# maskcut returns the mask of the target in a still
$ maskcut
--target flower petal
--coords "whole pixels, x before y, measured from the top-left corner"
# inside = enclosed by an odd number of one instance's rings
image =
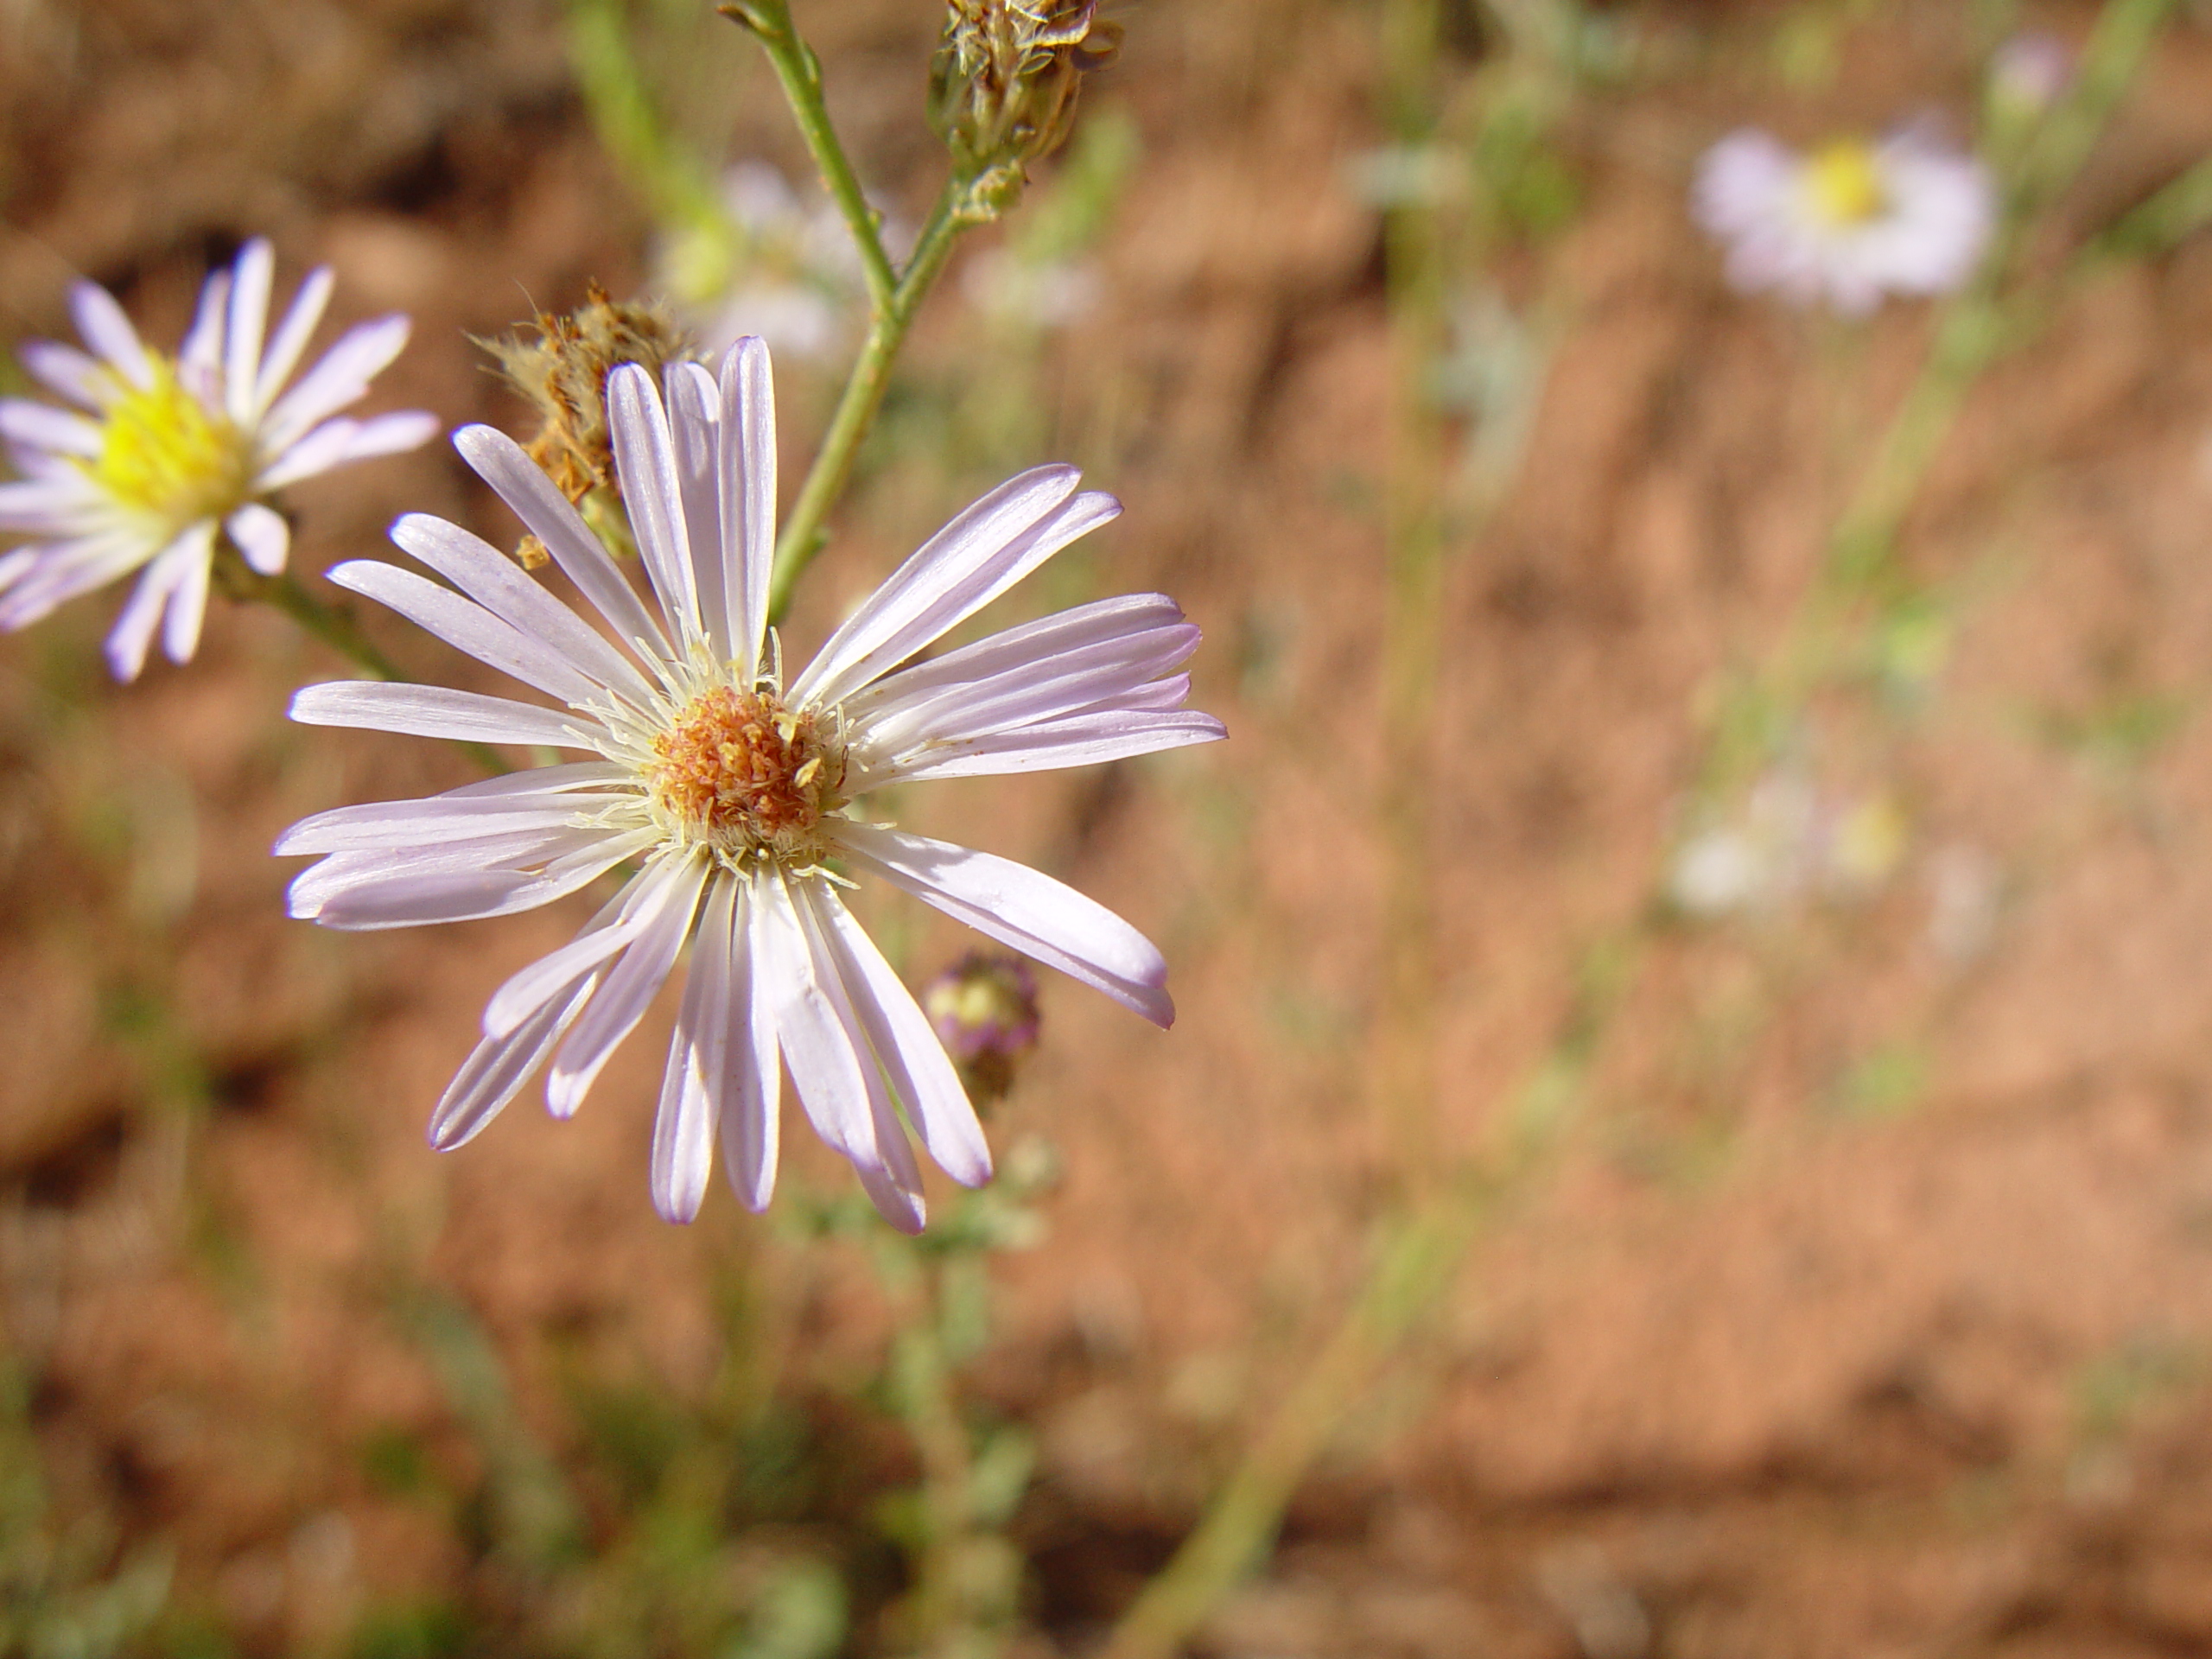
[[[179,543],[191,550],[189,557],[177,552],[183,569],[171,594],[162,630],[163,653],[175,664],[187,664],[194,656],[200,636],[209,591],[215,525],[208,521],[191,527]]]
[[[257,416],[264,411],[296,369],[308,340],[323,315],[334,285],[334,271],[327,265],[316,267],[305,278],[270,341],[252,386],[251,412]]]
[[[262,503],[251,502],[237,510],[225,522],[224,529],[238,549],[250,568],[265,575],[275,575],[283,570],[289,552],[289,529],[283,517]]]
[[[894,783],[1040,771],[1103,763],[1225,738],[1227,730],[1217,718],[1194,711],[1129,710],[1119,708],[964,740],[921,746],[893,762],[868,767],[861,786],[871,789]]]
[[[607,385],[607,418],[622,497],[646,571],[679,644],[702,636],[696,594],[692,582],[689,531],[668,416],[650,377],[637,365],[626,363],[610,373]]]
[[[562,859],[600,847],[606,839],[603,832],[565,826],[533,829],[415,845],[353,849],[326,855],[295,877],[287,890],[288,912],[298,919],[315,919],[330,900],[358,888],[382,884],[398,876],[489,870],[532,871],[544,868]]]
[[[159,543],[141,534],[122,531],[48,545],[33,564],[22,568],[0,594],[0,630],[15,630],[36,621],[68,600],[109,582],[144,563],[162,550]]]
[[[889,674],[845,701],[846,714],[851,719],[889,717],[956,684],[977,683],[1002,672],[1113,639],[1183,623],[1185,616],[1175,601],[1162,594],[1139,594],[1115,597],[1057,612],[1037,620],[1001,630],[972,644]]]
[[[783,875],[769,871],[752,881],[753,968],[760,990],[771,1007],[779,1044],[810,1124],[824,1142],[852,1161],[876,1159],[861,1060],[829,997]]]
[[[554,648],[576,670],[604,687],[627,694],[633,701],[650,707],[655,695],[640,675],[607,639],[525,574],[507,556],[459,526],[427,514],[410,513],[397,520],[389,533],[394,543],[442,575],[482,606],[523,633]]]
[[[671,659],[674,654],[668,637],[595,535],[545,474],[513,439],[489,427],[476,424],[454,434],[454,445],[466,461],[545,545],[556,563],[613,626],[618,638],[640,655]]]
[[[81,281],[71,286],[67,303],[73,320],[86,343],[134,386],[143,390],[154,385],[153,365],[129,319],[111,296],[96,284]]]
[[[992,1159],[980,1122],[933,1027],[898,975],[835,891],[825,887],[812,897],[822,937],[842,977],[848,998],[874,1053],[901,1097],[931,1158],[956,1181],[970,1188],[986,1183],[992,1174]]]
[[[274,253],[267,239],[257,237],[245,245],[233,264],[224,362],[224,404],[232,421],[242,427],[250,426],[258,412],[255,398],[273,277]]]
[[[139,677],[161,619],[188,574],[188,567],[195,556],[205,563],[207,549],[189,531],[150,562],[124,607],[106,641],[105,651],[112,675],[119,682],[129,683]]]
[[[326,572],[329,582],[384,604],[446,642],[512,677],[571,704],[588,704],[602,689],[551,645],[527,635],[469,600],[396,566],[372,561],[349,561]]]
[[[729,977],[725,1005],[732,1027],[725,1048],[726,1076],[721,1096],[719,1126],[726,1177],[741,1203],[756,1213],[766,1209],[778,1173],[782,1066],[769,983],[757,941],[761,906],[750,884],[732,884],[738,899],[733,922]]]
[[[219,404],[219,385],[224,356],[232,275],[228,268],[211,271],[203,284],[194,318],[179,350],[180,377],[191,391],[212,407]]]
[[[23,342],[17,353],[26,370],[55,393],[95,412],[104,410],[114,380],[97,359],[73,347],[57,342],[35,340]]]
[[[563,988],[564,995],[549,1001],[528,1020],[504,1038],[483,1038],[462,1065],[432,1112],[428,1132],[431,1147],[441,1151],[452,1151],[474,1137],[520,1092],[594,995],[600,982],[596,976],[587,976]]]
[[[657,883],[655,889],[639,899],[639,909],[650,911],[639,938],[610,971],[597,996],[556,1054],[547,1077],[548,1107],[556,1117],[572,1116],[616,1046],[632,1031],[673,967],[690,930],[704,884],[713,867],[710,859],[695,853],[659,860],[638,878],[639,884]]]
[[[91,505],[88,481],[79,474],[74,478],[32,479],[0,484],[0,533],[30,535],[68,534],[72,523]]]
[[[276,450],[286,449],[303,434],[365,395],[372,382],[403,350],[411,328],[408,317],[395,313],[347,330],[307,373],[270,408],[260,423],[264,442]]]
[[[1071,467],[1052,466],[1033,469],[999,486],[958,515],[887,578],[835,633],[792,687],[791,701],[835,703],[887,671],[995,598],[1072,540],[1118,514],[1119,505],[1103,494],[1073,495],[1080,474]]]
[[[634,942],[656,917],[669,892],[665,881],[641,878],[628,884],[582,931],[565,945],[526,965],[501,984],[486,1006],[480,1019],[486,1034],[500,1037],[520,1026],[564,986]]]
[[[860,1064],[873,1142],[873,1155],[852,1160],[863,1187],[883,1217],[903,1232],[919,1233],[926,1224],[921,1175],[880,1067],[837,965],[819,909],[819,884],[809,884],[792,891],[795,909],[819,974],[820,984]]]
[[[361,421],[342,416],[326,421],[296,441],[256,476],[255,487],[265,492],[276,490],[355,461],[414,450],[436,435],[441,425],[436,416],[426,411],[408,410],[386,413]]]
[[[1109,910],[1062,882],[1009,860],[878,826],[843,822],[836,826],[840,846],[857,866],[869,869],[984,934],[1100,990],[1164,1029],[1173,1022],[1173,1005],[1165,988],[1165,959],[1144,936]]]
[[[1179,666],[1194,652],[1201,639],[1197,626],[1185,623],[1154,628],[1013,665],[980,680],[945,686],[931,695],[906,701],[896,711],[871,715],[861,722],[858,739],[864,749],[895,752],[922,744],[976,737],[1060,718],[1110,701]]]
[[[368,803],[327,810],[296,823],[281,836],[271,850],[277,856],[446,842],[567,824],[606,807],[611,798],[593,791],[627,779],[626,770],[607,762],[590,762],[529,769],[428,797]]]
[[[687,537],[683,556],[703,635],[716,659],[728,662],[735,655],[728,630],[720,505],[717,497],[717,459],[720,449],[720,397],[715,380],[701,364],[685,361],[668,364],[664,377],[673,462]]]
[[[671,1223],[687,1224],[696,1217],[711,1176],[716,1123],[726,1084],[733,1010],[729,1005],[733,916],[739,880],[726,876],[713,881],[700,912],[692,962],[670,1051],[656,1119],[650,1170],[651,1192],[657,1211]]]
[[[358,728],[466,741],[583,748],[592,747],[573,716],[559,710],[448,688],[378,681],[339,681],[308,686],[294,695],[289,717],[302,724]]]
[[[27,399],[0,398],[0,435],[16,443],[86,458],[98,457],[103,447],[103,428],[84,416]]]
[[[320,925],[344,931],[368,931],[489,918],[536,908],[578,890],[654,842],[658,832],[647,830],[591,839],[588,844],[552,861],[537,873],[505,869],[396,876],[382,880],[366,879],[322,902],[313,918]]]
[[[775,545],[778,499],[773,386],[769,349],[763,340],[741,338],[723,358],[719,386],[722,413],[720,429],[719,490],[728,626],[741,678],[756,669],[763,649]]]

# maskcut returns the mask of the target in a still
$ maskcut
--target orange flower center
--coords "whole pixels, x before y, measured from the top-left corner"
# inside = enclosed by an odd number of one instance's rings
[[[842,744],[811,711],[789,711],[773,693],[722,687],[700,694],[652,743],[656,763],[650,778],[654,800],[691,834],[734,856],[763,852],[785,861],[811,861],[824,849],[820,821],[840,806],[846,769]]]

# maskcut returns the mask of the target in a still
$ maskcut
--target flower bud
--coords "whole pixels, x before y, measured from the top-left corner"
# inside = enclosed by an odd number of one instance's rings
[[[1027,962],[1013,956],[977,952],[968,955],[931,981],[923,990],[921,1003],[971,1096],[979,1107],[1002,1097],[1010,1088],[1018,1064],[1037,1044],[1040,1024],[1035,978]]]
[[[627,545],[613,457],[606,407],[606,383],[614,366],[638,362],[658,381],[665,365],[690,355],[690,342],[663,306],[615,302],[594,281],[583,306],[568,314],[541,313],[523,328],[537,334],[476,341],[494,358],[501,375],[536,410],[541,427],[525,450],[601,535],[615,537],[617,546]],[[519,561],[534,569],[548,556],[535,537],[527,537],[517,551]]]
[[[1989,69],[1989,93],[1993,99],[2016,106],[2024,113],[2039,116],[2049,110],[2071,85],[2076,67],[2074,52],[2064,41],[2050,34],[2031,31],[2011,36],[1993,53]]]
[[[957,165],[972,181],[963,214],[978,222],[995,219],[1012,207],[1026,181],[1026,164],[1058,149],[1071,130],[1083,77],[1107,64],[1121,44],[1120,25],[1096,19],[1097,0],[949,0],[944,32],[931,68],[930,123],[951,151]]]

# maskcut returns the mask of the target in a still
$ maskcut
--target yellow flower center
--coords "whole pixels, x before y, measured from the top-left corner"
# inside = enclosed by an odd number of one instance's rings
[[[708,842],[731,860],[762,854],[792,865],[817,861],[827,851],[821,820],[842,804],[846,764],[842,741],[811,711],[789,711],[773,693],[721,687],[700,694],[652,744],[655,760],[649,779],[654,801],[695,840]]]
[[[244,503],[251,494],[253,460],[251,436],[225,416],[211,410],[181,384],[174,362],[154,356],[152,385],[130,388],[106,412],[99,455],[85,464],[92,475],[114,499],[181,527],[199,519],[227,513]]]
[[[1804,193],[1814,217],[1824,224],[1838,229],[1858,227],[1882,215],[1889,207],[1889,196],[1874,149],[1862,139],[1844,139],[1832,142],[1814,153],[1805,166]]]

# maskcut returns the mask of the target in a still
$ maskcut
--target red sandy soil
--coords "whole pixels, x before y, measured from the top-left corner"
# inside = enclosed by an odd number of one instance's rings
[[[1844,707],[1824,720],[1817,764],[1842,786],[1887,782],[1910,825],[1901,869],[1879,893],[1737,928],[1664,930],[1599,1055],[1578,1128],[1481,1238],[1446,1302],[1302,1494],[1275,1560],[1217,1617],[1206,1651],[1262,1656],[2181,1654],[2212,1647],[2212,734],[2195,718],[2212,658],[2212,244],[2113,270],[1979,391],[1909,529],[1914,572],[1957,596],[1954,654],[1932,696],[1888,721]],[[1111,1616],[1300,1370],[1367,1259],[1371,1229],[1403,1170],[1364,1064],[1383,870],[1376,833],[1388,341],[1376,226],[1344,186],[1346,159],[1375,142],[1371,20],[1364,9],[1255,0],[1132,12],[1125,60],[1098,91],[1139,123],[1141,169],[1099,253],[1108,299],[1052,349],[1045,382],[1053,444],[921,480],[882,471],[845,515],[791,634],[801,649],[999,464],[1075,454],[1129,506],[1053,599],[1160,587],[1207,629],[1195,698],[1233,741],[1112,773],[947,788],[900,804],[902,822],[1032,861],[1116,906],[1160,940],[1182,1016],[1167,1036],[1065,984],[1048,987],[1049,1041],[993,1127],[1001,1147],[1043,1135],[1067,1172],[1042,1246],[1001,1266],[1003,1327],[976,1380],[1043,1448],[1023,1522],[1040,1618],[1071,1643]],[[453,1589],[467,1568],[436,1517],[365,1482],[356,1448],[393,1423],[470,1454],[390,1286],[418,1274],[458,1295],[493,1333],[540,1431],[567,1431],[548,1332],[678,1390],[702,1388],[717,1359],[716,1264],[752,1262],[808,1333],[810,1376],[849,1371],[882,1328],[849,1252],[777,1243],[721,1191],[689,1232],[652,1213],[644,1192],[652,1083],[650,1022],[575,1122],[518,1106],[450,1157],[421,1141],[491,987],[573,928],[582,907],[420,935],[334,938],[283,918],[284,869],[262,852],[305,812],[466,780],[435,745],[288,728],[284,696],[332,665],[271,616],[219,612],[191,668],[109,687],[96,669],[110,599],[0,646],[0,1283],[10,1345],[41,1377],[36,1421],[63,1502],[174,1541],[182,1580],[260,1649],[315,1642],[372,1598]],[[1519,482],[1496,522],[1457,550],[1446,588],[1445,666],[1425,782],[1440,975],[1434,1147],[1476,1147],[1554,1037],[1580,953],[1647,903],[1700,753],[1703,711],[1728,667],[1758,660],[1804,591],[1845,477],[1834,435],[1893,399],[1918,359],[1924,315],[1898,308],[1843,376],[1804,319],[1728,293],[1682,205],[1698,150],[1730,125],[1763,118],[1798,137],[1971,105],[1956,8],[1891,7],[1831,88],[1784,96],[1757,48],[1767,7],[1633,8],[1653,37],[1721,45],[1593,99],[1562,138],[1584,186],[1581,214],[1554,245],[1509,259],[1505,291],[1562,319]],[[463,338],[640,275],[644,225],[584,123],[550,10],[483,0],[55,8],[32,0],[1,60],[6,327],[48,335],[73,270],[170,338],[210,257],[267,232],[289,280],[321,258],[348,318],[403,307],[417,344],[378,387],[448,422],[519,419]],[[917,118],[931,9],[808,6],[868,175],[911,207],[938,166]],[[2212,148],[2212,31],[2182,22],[2066,208],[2068,226],[2095,226]],[[372,551],[404,508],[509,532],[442,446],[300,493],[308,569]],[[1993,917],[1972,951],[1930,943],[1933,893],[1961,859],[1995,873]],[[742,148],[796,162],[766,78],[723,38]],[[975,358],[950,285],[917,348],[918,372],[954,380]],[[1869,1056],[1908,1048],[1919,1084],[1881,1110],[1852,1109],[1847,1081]],[[2061,740],[2120,709],[2167,709],[2150,740],[2122,752]],[[787,471],[820,390],[788,369]],[[956,931],[912,921],[931,965],[962,948]],[[384,636],[426,671],[454,671],[397,629]]]

